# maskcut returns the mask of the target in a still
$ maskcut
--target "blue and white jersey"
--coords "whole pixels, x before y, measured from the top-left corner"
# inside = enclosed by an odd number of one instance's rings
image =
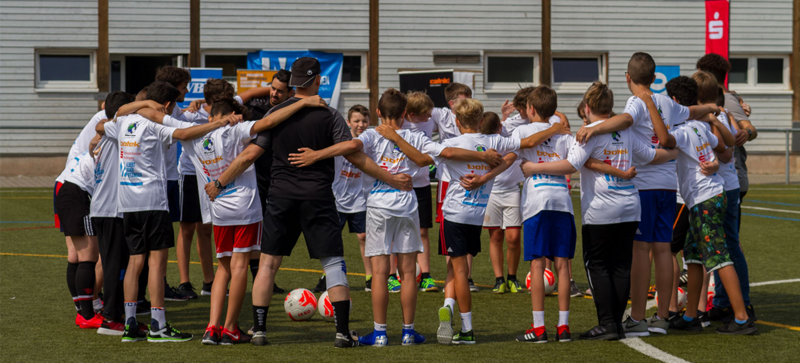
[[[77,185],[81,189],[91,195],[94,193],[95,187],[94,172],[95,162],[89,150],[85,150],[79,154],[71,157],[65,168],[60,175],[57,180],[62,180]]]
[[[94,173],[95,185],[95,192],[92,199],[90,211],[90,217],[103,217],[110,218],[117,217],[121,218],[122,214],[118,210],[119,154],[117,140],[113,139],[105,134],[95,150],[97,153]]]

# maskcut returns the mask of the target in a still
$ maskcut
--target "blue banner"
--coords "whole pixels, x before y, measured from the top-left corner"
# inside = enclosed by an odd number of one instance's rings
[[[666,89],[665,86],[668,81],[676,77],[680,76],[680,66],[674,66],[670,65],[658,66],[657,64],[655,71],[656,78],[654,82],[651,86],[651,91],[655,93],[666,93]]]
[[[211,78],[222,79],[222,68],[185,68],[190,71],[191,76],[191,80],[188,86],[188,93],[185,95],[184,102],[179,102],[178,106],[182,108],[188,107],[193,100],[204,98],[203,89],[206,83],[207,79]]]
[[[261,70],[276,70],[285,69],[290,70],[293,63],[296,59],[303,57],[312,57],[318,59],[321,69],[321,83],[319,91],[319,95],[332,107],[337,108],[341,91],[341,77],[343,61],[343,53],[329,53],[317,51],[282,51],[263,50],[249,53],[248,54],[248,69]]]

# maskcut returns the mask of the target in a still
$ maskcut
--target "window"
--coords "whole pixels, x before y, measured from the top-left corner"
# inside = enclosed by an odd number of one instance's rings
[[[97,92],[95,56],[94,51],[86,50],[40,50],[35,52],[35,65],[36,69],[35,88],[37,92]]]
[[[567,91],[584,92],[592,82],[599,81],[607,83],[606,68],[606,54],[554,54],[552,64],[552,72],[553,88],[558,91]]]
[[[341,77],[343,90],[367,90],[367,54],[364,52],[352,53],[344,52],[342,73]]]
[[[466,64],[480,64],[481,56],[480,52],[464,52],[460,53],[444,52],[434,52],[433,59],[434,63],[438,65]]]
[[[788,90],[789,66],[788,55],[752,55],[748,56],[736,55],[732,55],[729,60],[731,64],[731,69],[729,73],[729,88],[734,89],[759,89]]]
[[[538,55],[533,53],[488,53],[485,57],[484,91],[514,92],[519,89],[526,86],[538,84]]]
[[[205,55],[205,63],[204,67],[211,68],[222,68],[223,72],[223,79],[235,83],[237,82],[237,69],[247,69],[247,55]]]

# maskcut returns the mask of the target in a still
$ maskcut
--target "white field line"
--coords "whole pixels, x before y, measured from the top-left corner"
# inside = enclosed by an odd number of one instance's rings
[[[644,342],[641,338],[629,338],[621,340],[622,343],[635,350],[651,358],[667,363],[689,363],[688,361],[672,355]]]
[[[793,283],[800,282],[800,278],[795,279],[779,280],[761,282],[753,283],[750,284],[750,287],[762,286],[767,285],[777,284],[788,283]]]
[[[766,208],[762,207],[746,206],[741,206],[741,208],[746,209],[750,209],[768,211],[784,213],[789,213],[800,214],[800,211],[787,210],[781,209]]]

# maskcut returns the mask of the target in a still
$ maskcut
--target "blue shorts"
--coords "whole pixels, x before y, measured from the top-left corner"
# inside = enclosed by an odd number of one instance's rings
[[[572,259],[574,257],[576,245],[576,232],[574,220],[574,216],[568,212],[550,211],[544,210],[523,222],[524,247],[524,261],[530,261],[542,257],[546,257],[552,261],[556,257],[560,257]]]
[[[639,191],[641,210],[641,220],[638,226],[635,237],[635,241],[671,243],[672,239],[673,226],[675,222],[676,212],[677,195],[675,191],[659,190],[646,190]]]
[[[180,213],[180,191],[179,182],[176,180],[167,180],[167,192],[169,212],[172,222],[179,222],[181,214]]]
[[[349,233],[366,233],[366,210],[361,212],[351,213],[346,213],[338,212],[339,217],[340,221],[340,227],[344,230],[345,224],[349,224]]]

